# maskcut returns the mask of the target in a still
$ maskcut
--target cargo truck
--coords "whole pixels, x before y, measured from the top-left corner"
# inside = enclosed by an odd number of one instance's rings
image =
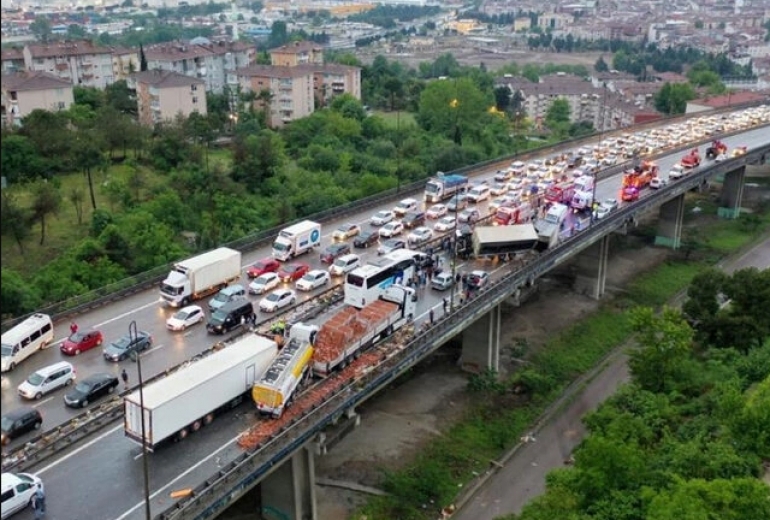
[[[572,181],[566,181],[549,186],[545,191],[545,199],[550,202],[569,204],[571,201],[575,192],[575,183]]]
[[[321,224],[310,221],[304,221],[281,230],[272,247],[272,257],[281,261],[287,261],[292,258],[311,251],[321,243]]]
[[[473,233],[473,248],[475,257],[481,257],[493,255],[499,255],[514,254],[534,249],[539,240],[538,234],[532,223],[501,226],[477,226]]]
[[[284,342],[283,348],[252,389],[252,397],[259,412],[277,418],[281,416],[284,410],[291,405],[295,392],[309,373],[312,363],[313,345],[318,330],[317,326],[297,323],[291,326],[288,337]]]
[[[343,368],[363,351],[413,320],[417,309],[417,297],[414,289],[399,285],[390,285],[378,299],[360,309],[348,305],[323,323],[316,337],[313,358],[313,373],[317,376],[324,377],[336,369]]]
[[[205,297],[227,286],[229,283],[240,279],[241,269],[241,252],[223,247],[174,264],[172,269],[161,285],[160,292],[162,300],[174,307],[185,306],[192,301]]]
[[[165,441],[181,440],[213,421],[217,414],[237,406],[252,389],[253,385],[269,366],[278,353],[278,347],[275,341],[250,333],[233,343],[158,380],[143,387],[143,398],[145,442],[151,452]],[[142,444],[142,398],[138,390],[124,399],[124,433],[130,439]]]
[[[437,203],[449,199],[456,194],[464,191],[468,184],[468,179],[466,176],[455,174],[448,175],[438,172],[437,176],[428,180],[425,189],[425,201],[429,203]]]
[[[557,203],[552,205],[548,210],[545,216],[535,222],[535,228],[538,234],[540,243],[539,247],[545,248],[549,248],[554,246],[558,243],[562,227],[569,213],[569,209],[567,205]]]
[[[576,211],[583,211],[588,210],[592,207],[595,184],[594,176],[584,175],[575,179],[575,191],[571,201],[570,202],[570,206]]]
[[[533,217],[535,213],[530,203],[526,201],[522,201],[511,207],[505,206],[498,208],[494,220],[497,225],[505,226],[517,224],[522,224],[530,221]]]

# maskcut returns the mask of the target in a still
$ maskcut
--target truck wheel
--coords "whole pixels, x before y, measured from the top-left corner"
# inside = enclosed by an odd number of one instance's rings
[[[182,301],[182,307],[187,306],[190,302],[190,298],[188,297],[184,297]]]
[[[189,433],[187,429],[188,428],[182,428],[177,434],[177,440],[182,441],[180,440],[184,440],[187,437]]]
[[[203,424],[206,425],[208,425],[212,423],[214,419],[214,415],[210,413],[203,417]]]
[[[192,432],[196,432],[199,431],[202,426],[202,424],[200,420],[197,420],[192,423],[191,428]]]

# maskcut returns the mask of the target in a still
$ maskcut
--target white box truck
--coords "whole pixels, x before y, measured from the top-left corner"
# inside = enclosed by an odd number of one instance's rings
[[[250,333],[235,342],[165,377],[145,386],[143,391],[145,438],[149,450],[153,450],[164,441],[180,440],[213,421],[217,414],[237,406],[249,394],[253,385],[270,365],[279,351],[275,341]],[[124,399],[124,431],[126,436],[140,444],[142,443],[142,409],[139,391],[135,391]]]
[[[287,261],[292,258],[311,251],[316,247],[320,246],[321,240],[321,224],[310,221],[304,221],[281,230],[272,247],[272,256],[276,259],[282,261]]]
[[[499,255],[514,254],[534,249],[540,238],[532,223],[504,226],[479,226],[474,229],[473,236],[473,244],[474,256],[479,257],[491,255]]]
[[[540,242],[544,248],[549,248],[558,244],[563,225],[569,213],[569,206],[558,203],[554,203],[549,209],[544,217],[536,221],[535,226],[538,233]]]
[[[241,253],[235,250],[222,247],[177,263],[161,285],[160,292],[163,301],[174,307],[185,306],[190,302],[207,296],[223,288],[232,282],[240,279],[241,271]]]

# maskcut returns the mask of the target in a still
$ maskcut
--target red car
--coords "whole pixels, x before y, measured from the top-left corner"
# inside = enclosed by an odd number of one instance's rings
[[[282,282],[288,282],[295,281],[303,277],[310,269],[309,265],[302,263],[285,264],[277,273]]]
[[[623,189],[621,197],[623,201],[634,201],[638,200],[640,195],[640,191],[636,188],[632,187],[628,187]]]
[[[103,340],[102,332],[98,330],[93,330],[91,331],[78,331],[74,333],[68,338],[64,340],[60,346],[61,352],[66,355],[77,355],[83,352],[99,346],[102,344]]]
[[[266,258],[258,261],[247,269],[247,275],[250,280],[256,278],[264,274],[270,272],[275,272],[279,270],[281,266],[280,262],[272,258]]]

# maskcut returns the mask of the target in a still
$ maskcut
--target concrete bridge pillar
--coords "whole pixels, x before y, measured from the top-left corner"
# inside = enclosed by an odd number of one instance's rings
[[[585,294],[595,299],[599,299],[604,295],[606,286],[606,279],[609,261],[610,237],[609,233],[578,254],[575,261],[577,270],[577,274],[574,284],[574,291]]]
[[[725,174],[720,199],[720,206],[718,210],[718,216],[725,218],[737,218],[740,214],[743,193],[745,181],[745,176],[746,168],[743,166]]]
[[[496,305],[491,311],[481,317],[464,330],[462,336],[462,352],[459,365],[465,370],[478,373],[483,372],[489,369],[499,373],[500,340],[501,326],[501,305]]]
[[[660,206],[660,210],[658,224],[658,232],[655,241],[655,245],[660,245],[677,249],[680,247],[685,207],[685,196],[682,194]]]
[[[298,450],[279,467],[261,482],[262,504],[262,518],[269,520],[317,520],[317,512],[315,490],[315,480],[314,457],[312,446],[306,445]]]

